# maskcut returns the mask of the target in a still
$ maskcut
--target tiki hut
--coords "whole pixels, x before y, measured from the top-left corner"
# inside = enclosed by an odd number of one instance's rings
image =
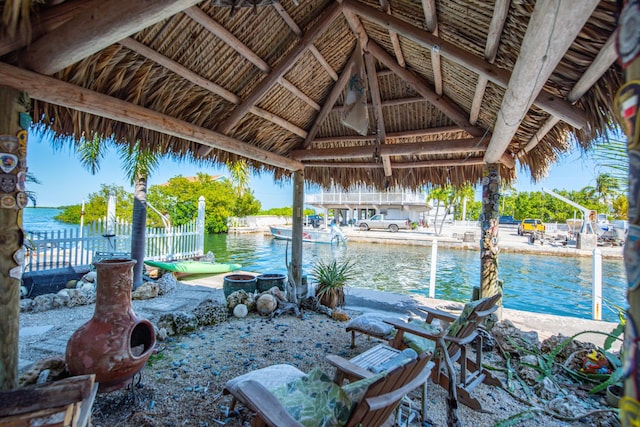
[[[347,188],[358,183],[381,189],[397,185],[414,189],[427,184],[478,184],[491,177],[484,203],[490,206],[499,198],[497,183],[514,181],[518,172],[539,180],[560,156],[573,149],[586,149],[619,123],[611,105],[624,77],[617,61],[615,34],[619,2],[612,0],[559,1],[416,0],[167,0],[145,1],[117,0],[0,0],[2,13],[0,40],[0,135],[23,135],[25,113],[57,134],[75,138],[112,137],[121,144],[139,144],[142,148],[202,164],[246,160],[254,171],[272,171],[277,181],[294,177],[294,207],[301,207],[303,182]],[[10,239],[0,256],[2,307],[19,304],[15,275],[9,274],[20,239]],[[0,389],[9,383],[13,348],[2,345],[0,361]],[[293,269],[301,263],[301,218],[294,215]],[[7,209],[0,209],[3,234],[21,235]],[[17,325],[1,320],[0,337],[17,336]],[[486,247],[482,263],[489,266],[494,249]],[[485,218],[492,218],[491,206],[485,207]],[[491,270],[483,275],[495,284]]]

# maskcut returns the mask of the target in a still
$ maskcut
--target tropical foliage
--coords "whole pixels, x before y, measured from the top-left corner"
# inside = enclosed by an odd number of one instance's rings
[[[317,283],[316,294],[320,303],[331,308],[344,305],[344,287],[348,281],[353,278],[353,270],[355,263],[347,259],[340,262],[334,260],[327,262],[319,258],[312,267],[311,274]]]
[[[217,180],[207,174],[198,174],[195,179],[180,176],[170,179],[168,183],[149,187],[147,194],[147,200],[158,210],[168,215],[173,225],[180,225],[188,223],[197,217],[198,200],[201,195],[205,198],[205,232],[209,234],[227,232],[227,218],[234,216],[238,211],[238,198],[232,182],[226,179]],[[116,195],[117,207],[116,215],[120,218],[131,219],[133,208],[133,195],[125,191],[123,187],[103,185],[99,192],[90,194],[85,209],[85,223],[105,217],[109,191],[114,190]],[[80,223],[80,205],[66,206],[56,219],[64,222],[73,223]],[[243,195],[243,209],[246,215],[256,215],[260,210],[260,202],[256,200],[250,190],[246,190]],[[163,224],[157,214],[150,211],[147,220],[147,225],[161,227]]]

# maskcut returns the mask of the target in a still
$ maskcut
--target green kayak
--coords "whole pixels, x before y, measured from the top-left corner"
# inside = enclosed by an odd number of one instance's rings
[[[217,274],[229,272],[237,270],[241,268],[241,264],[228,264],[203,261],[195,261],[185,260],[169,262],[155,261],[148,260],[144,262],[146,265],[177,273],[181,275],[202,274]]]

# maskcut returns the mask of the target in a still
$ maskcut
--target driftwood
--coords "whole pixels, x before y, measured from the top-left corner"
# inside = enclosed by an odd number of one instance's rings
[[[43,427],[52,426],[84,426],[88,425],[91,413],[91,408],[97,389],[97,384],[94,384],[95,375],[84,375],[64,379],[50,383],[24,387],[9,391],[0,391],[0,426],[38,425]]]

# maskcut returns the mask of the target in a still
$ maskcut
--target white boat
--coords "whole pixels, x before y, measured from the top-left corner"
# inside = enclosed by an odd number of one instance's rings
[[[347,237],[340,228],[334,225],[327,229],[319,229],[305,228],[303,229],[302,238],[303,242],[336,244],[345,243],[348,239]],[[292,240],[292,231],[291,227],[282,227],[270,226],[271,235],[276,239],[285,240]]]

